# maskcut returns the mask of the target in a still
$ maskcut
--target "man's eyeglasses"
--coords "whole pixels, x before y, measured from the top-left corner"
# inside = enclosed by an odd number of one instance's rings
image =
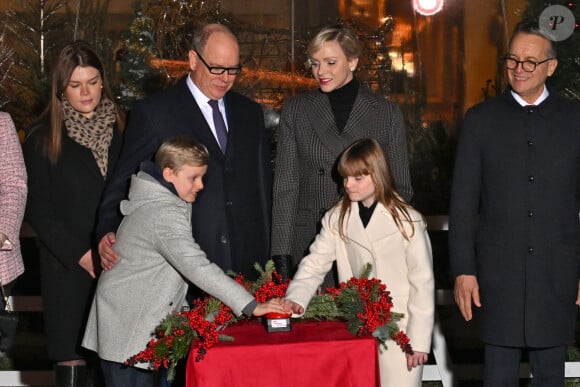
[[[225,73],[227,70],[228,75],[236,75],[240,74],[242,70],[242,66],[232,67],[219,67],[209,66],[208,64],[199,53],[197,50],[194,50],[201,61],[204,64],[211,74],[217,75],[221,75]]]
[[[536,62],[528,60],[522,61],[517,60],[509,57],[505,57],[504,60],[506,68],[510,70],[515,70],[521,64],[523,70],[527,72],[534,72],[537,66],[556,58],[548,58],[542,61]]]

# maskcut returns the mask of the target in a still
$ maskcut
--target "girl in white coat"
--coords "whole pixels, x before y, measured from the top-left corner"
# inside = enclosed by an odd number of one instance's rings
[[[302,314],[335,260],[340,283],[360,274],[369,262],[372,266],[371,277],[380,279],[391,293],[394,305],[393,310],[404,314],[404,318],[398,322],[399,326],[410,338],[414,353],[406,354],[394,343],[379,354],[381,386],[412,387],[421,386],[422,366],[427,360],[430,349],[434,317],[434,283],[431,246],[423,217],[400,197],[396,190],[384,153],[378,142],[372,139],[362,139],[351,144],[342,154],[338,163],[338,171],[343,180],[344,191],[337,205],[326,213],[322,222],[322,228],[310,248],[310,254],[302,260],[286,294],[285,306],[298,315]]]

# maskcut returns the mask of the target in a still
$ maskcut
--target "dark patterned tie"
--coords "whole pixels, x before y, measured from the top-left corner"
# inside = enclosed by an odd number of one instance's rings
[[[218,100],[209,100],[208,102],[212,108],[213,114],[213,119],[217,137],[220,146],[223,153],[225,153],[227,145],[227,131],[225,123],[222,115],[219,109]]]

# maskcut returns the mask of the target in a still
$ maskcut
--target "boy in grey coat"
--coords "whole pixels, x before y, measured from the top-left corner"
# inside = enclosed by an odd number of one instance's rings
[[[202,179],[206,171],[209,158],[206,148],[191,138],[175,138],[164,143],[157,152],[156,163],[148,162],[143,163],[140,172],[132,177],[129,198],[121,203],[121,211],[125,217],[118,230],[115,248],[119,255],[118,264],[110,270],[103,272],[99,280],[82,345],[96,352],[102,360],[102,365],[107,386],[119,385],[141,387],[154,385],[151,373],[135,368],[122,366],[125,360],[143,350],[153,334],[156,327],[165,316],[186,306],[187,279],[204,291],[221,300],[237,315],[243,314],[260,316],[269,312],[283,312],[283,308],[277,299],[260,304],[239,284],[229,277],[216,265],[210,262],[193,239],[191,229],[191,203],[195,201],[197,194],[203,187]],[[146,369],[149,364],[140,364],[135,367]]]

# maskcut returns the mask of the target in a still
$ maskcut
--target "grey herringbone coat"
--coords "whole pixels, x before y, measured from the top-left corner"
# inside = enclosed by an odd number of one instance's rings
[[[289,99],[283,108],[278,132],[276,165],[274,181],[272,231],[272,255],[292,255],[294,266],[298,264],[316,235],[319,222],[326,211],[336,203],[339,186],[332,176],[335,163],[341,152],[355,140],[363,138],[374,138],[381,144],[387,155],[398,190],[405,200],[410,200],[413,194],[410,179],[404,121],[399,107],[383,98],[375,95],[365,86],[361,85],[346,125],[342,133],[338,131],[328,96],[318,90]]]

